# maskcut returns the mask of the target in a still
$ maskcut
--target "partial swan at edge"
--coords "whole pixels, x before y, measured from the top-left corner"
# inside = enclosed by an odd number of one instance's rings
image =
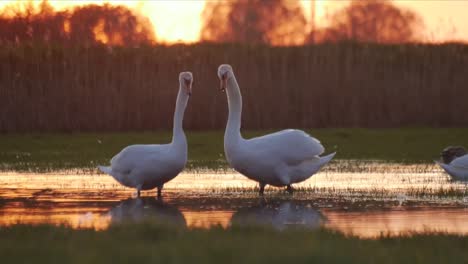
[[[442,151],[441,156],[441,161],[435,161],[440,166],[451,176],[453,180],[468,181],[468,156],[466,150],[462,147],[458,146],[454,147],[453,146],[449,146]]]

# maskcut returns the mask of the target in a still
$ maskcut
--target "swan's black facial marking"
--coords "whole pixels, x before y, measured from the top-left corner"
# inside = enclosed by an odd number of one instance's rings
[[[220,80],[220,91],[224,92],[226,90],[227,86],[227,82],[230,77],[231,79],[232,74],[232,70],[233,71],[231,66],[227,64],[223,64],[218,67],[218,77]]]
[[[189,96],[191,96],[192,92],[193,78],[193,76],[191,72],[181,72],[179,75],[179,80],[181,85],[185,90],[186,94]]]
[[[191,96],[192,94],[192,80],[190,79],[184,79],[184,82],[186,90],[188,96]]]
[[[220,89],[223,93],[226,89],[227,83],[227,72],[223,74],[222,73],[220,80],[221,78],[220,85]]]
[[[191,84],[191,80],[189,79],[184,79],[184,82],[186,86],[190,86]]]

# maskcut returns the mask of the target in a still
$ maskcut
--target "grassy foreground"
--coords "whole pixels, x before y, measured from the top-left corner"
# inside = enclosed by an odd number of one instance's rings
[[[118,133],[54,134],[6,134],[0,135],[0,170],[35,171],[41,171],[78,168],[83,169],[94,169],[97,164],[108,164],[111,157],[127,145],[136,144],[168,143],[171,139],[171,132],[149,132],[145,133]],[[327,153],[337,151],[336,159],[375,159],[385,161],[416,163],[428,163],[437,158],[441,150],[448,145],[462,145],[468,148],[468,128],[460,128],[434,129],[430,128],[408,128],[404,129],[326,129],[308,130],[312,135],[320,140],[326,148]],[[187,131],[189,150],[189,169],[207,168],[214,169],[226,167],[223,148],[223,131],[195,132]],[[269,131],[247,131],[242,134],[247,138],[264,134]]]
[[[152,224],[142,224],[129,226],[115,226],[106,231],[98,232],[90,230],[73,230],[63,227],[41,226],[37,227],[19,226],[0,228],[0,258],[4,263],[149,263],[234,263],[312,263],[316,261],[322,263],[466,263],[468,259],[468,237],[441,234],[423,235],[416,235],[412,237],[383,238],[376,240],[362,240],[323,230],[314,231],[296,230],[279,232],[264,228],[240,228],[201,230],[185,230],[163,227]]]

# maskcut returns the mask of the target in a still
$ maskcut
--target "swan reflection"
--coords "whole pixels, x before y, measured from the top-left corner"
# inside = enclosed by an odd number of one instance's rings
[[[153,197],[138,198],[131,198],[123,201],[108,212],[111,217],[111,223],[153,222],[164,224],[173,225],[181,227],[186,227],[186,221],[182,213],[174,206],[165,203],[161,200],[158,200]]]
[[[282,202],[274,202],[248,208],[241,209],[232,216],[231,223],[234,226],[262,225],[271,226],[276,229],[281,230],[289,228],[300,228],[315,229],[321,226],[325,219],[319,211],[307,205],[292,201],[284,201]]]

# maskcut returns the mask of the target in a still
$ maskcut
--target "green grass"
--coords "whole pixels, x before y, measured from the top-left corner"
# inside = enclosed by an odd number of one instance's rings
[[[75,134],[0,134],[0,169],[4,170],[31,171],[41,171],[67,169],[93,169],[99,164],[108,164],[111,157],[124,147],[131,144],[166,143],[171,141],[171,132],[147,132],[143,133],[93,133]],[[442,129],[422,128],[406,128],[404,129],[324,129],[308,130],[312,135],[320,140],[326,148],[326,152],[338,151],[336,159],[380,160],[385,161],[411,163],[430,163],[439,156],[440,150],[449,145],[462,145],[468,148],[468,128],[446,128]],[[223,131],[202,132],[198,131],[187,131],[189,150],[189,169],[197,169],[204,168],[217,169],[226,167],[223,148]],[[263,134],[269,131],[251,131],[242,133],[247,138]]]
[[[407,236],[392,238],[384,236],[377,240],[363,240],[353,237],[346,237],[340,234],[324,230],[309,231],[305,230],[291,230],[280,232],[266,228],[254,227],[235,227],[225,230],[218,228],[207,230],[192,230],[163,227],[150,223],[146,224],[114,226],[105,231],[97,232],[90,230],[74,230],[64,227],[42,226],[16,226],[0,228],[0,259],[5,263],[161,263],[315,263],[466,263],[468,259],[468,237],[443,234],[434,234]]]

